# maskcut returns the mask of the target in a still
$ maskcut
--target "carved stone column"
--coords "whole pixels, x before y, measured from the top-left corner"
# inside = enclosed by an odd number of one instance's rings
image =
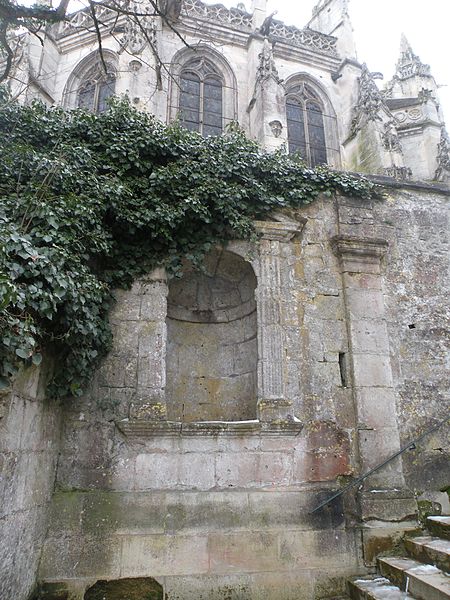
[[[394,387],[390,358],[390,348],[382,287],[382,259],[388,250],[388,244],[385,240],[339,236],[334,239],[334,247],[341,263],[345,299],[354,395],[358,426],[357,432],[362,475],[400,450],[400,440],[396,409],[396,391]],[[414,514],[415,506],[411,495],[405,488],[401,457],[395,459],[382,469],[364,481],[361,497],[362,520],[380,519],[384,521],[404,519]]]
[[[281,306],[282,300],[281,277],[281,271],[283,267],[282,245],[288,242],[303,229],[303,224],[298,223],[274,222],[256,222],[257,231],[262,234],[259,246],[259,275],[256,293],[258,320],[258,417],[262,422],[287,421],[294,421],[292,400],[286,397],[284,383],[286,368],[284,333]]]

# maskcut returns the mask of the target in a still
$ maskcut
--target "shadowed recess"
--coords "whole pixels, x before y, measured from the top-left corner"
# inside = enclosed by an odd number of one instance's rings
[[[106,581],[102,580],[98,581],[85,592],[84,600],[163,600],[163,587],[151,578],[126,578],[124,579]]]
[[[185,265],[183,278],[170,282],[169,288],[167,328],[168,334],[166,395],[169,419],[180,421],[206,421],[215,420],[236,421],[256,418],[257,325],[255,296],[256,278],[251,265],[238,255],[222,250],[214,250],[205,259],[202,271],[194,270],[190,264]]]

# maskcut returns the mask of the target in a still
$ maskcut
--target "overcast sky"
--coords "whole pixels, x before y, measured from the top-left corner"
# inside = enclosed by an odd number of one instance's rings
[[[350,15],[354,29],[359,61],[368,63],[369,70],[383,72],[386,82],[392,77],[399,54],[401,32],[405,33],[412,46],[413,50],[423,62],[431,65],[433,74],[438,84],[444,86],[439,91],[447,122],[450,123],[450,0],[350,0]],[[302,27],[307,23],[318,0],[268,0],[268,13],[278,10],[276,18],[284,21],[285,23]],[[238,1],[222,0],[228,6],[235,6]],[[244,0],[248,11],[251,5],[251,0]],[[211,4],[214,0],[206,0]]]

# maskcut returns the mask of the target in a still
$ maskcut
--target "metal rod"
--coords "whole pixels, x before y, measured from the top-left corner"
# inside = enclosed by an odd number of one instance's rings
[[[427,436],[438,429],[447,422],[450,422],[450,413],[446,418],[409,443],[387,459],[373,468],[365,474],[350,483],[342,489],[337,492],[309,513],[313,514],[330,503],[334,500],[362,482],[368,477],[385,466],[393,460],[414,446]]]

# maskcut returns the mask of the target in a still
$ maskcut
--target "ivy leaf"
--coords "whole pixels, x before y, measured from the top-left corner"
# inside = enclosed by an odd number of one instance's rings
[[[41,364],[42,360],[42,355],[39,353],[35,353],[32,357],[32,362],[35,366],[39,366]]]
[[[236,237],[253,242],[257,239],[253,223],[280,207],[301,208],[322,194],[328,196],[338,192],[370,200],[378,196],[376,187],[368,180],[324,168],[310,169],[298,158],[280,152],[270,153],[259,148],[236,124],[229,125],[222,136],[204,138],[175,124],[166,126],[152,116],[136,110],[125,100],[114,101],[107,112],[96,115],[77,110],[67,115],[62,108],[48,108],[39,103],[25,106],[4,99],[0,91],[0,262],[0,336],[1,340],[0,373],[11,377],[25,363],[41,364],[42,354],[33,350],[50,346],[60,359],[48,391],[55,396],[80,396],[94,371],[111,346],[111,333],[108,318],[113,288],[129,288],[136,278],[158,266],[164,266],[172,277],[182,277],[183,258],[188,256],[195,268],[201,268],[208,249]]]

